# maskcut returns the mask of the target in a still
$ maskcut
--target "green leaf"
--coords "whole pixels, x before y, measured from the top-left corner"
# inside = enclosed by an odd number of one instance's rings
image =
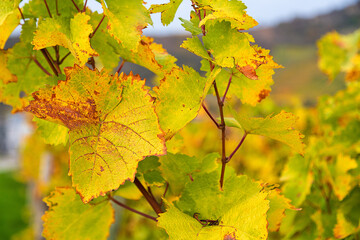
[[[72,17],[78,13],[78,12],[72,1],[52,1],[46,0],[47,4],[51,13],[52,17],[59,16],[68,18]],[[44,2],[44,0],[31,0],[23,6],[23,13],[26,19],[27,18],[48,18],[49,16],[48,11]],[[83,0],[74,0],[75,4],[81,9],[83,8]]]
[[[211,0],[198,0],[194,2],[196,2],[198,6],[202,9],[210,10],[212,12],[206,15],[206,17],[202,19],[199,25],[201,26],[206,24],[209,20],[213,20],[217,22],[226,21],[231,22],[231,28],[235,28],[239,30],[246,30],[253,27],[257,25],[258,23],[244,11],[246,8],[245,4],[240,1],[216,0],[217,1]],[[213,21],[210,22],[213,24]]]
[[[281,176],[281,180],[286,182],[284,183],[282,190],[286,197],[292,200],[292,204],[296,207],[299,207],[303,203],[307,196],[310,192],[313,181],[313,174],[311,171],[310,161],[305,154],[305,158],[299,155],[294,155],[289,161],[285,167]]]
[[[47,239],[62,239],[66,240],[75,239],[92,239],[96,240],[108,238],[110,226],[114,221],[114,212],[109,201],[102,202],[94,204],[84,204],[72,188],[58,188],[49,195],[44,201],[49,208],[42,217],[44,224],[43,236]],[[90,226],[97,226],[95,227],[88,227]]]
[[[108,20],[107,28],[109,32],[124,48],[132,50],[136,50],[141,38],[142,31],[147,25],[152,23],[149,13],[143,5],[143,0],[134,0],[130,1],[122,0],[106,0],[106,6],[104,0],[101,1],[104,13],[107,17],[109,21]]]
[[[93,32],[93,30],[90,24],[88,24],[90,17],[84,13],[77,13],[72,19],[68,18],[61,17],[51,18],[46,19],[40,22],[38,28],[35,33],[34,39],[32,43],[34,45],[34,49],[39,50],[48,47],[59,45],[69,49],[73,56],[77,59],[77,63],[81,66],[87,62],[89,57],[98,55],[95,50],[91,48],[89,39],[89,35]]]
[[[278,114],[274,116],[270,115],[265,118],[251,118],[243,116],[238,115],[234,110],[230,109],[234,117],[241,126],[244,131],[248,134],[252,134],[264,136],[271,138],[286,144],[302,155],[304,154],[304,149],[305,145],[301,140],[304,136],[294,128],[296,122],[296,118],[293,114],[282,111]]]
[[[20,0],[2,0],[0,3],[0,26],[4,24],[5,21],[8,16],[13,14],[16,11],[18,11],[18,5],[19,7]]]
[[[226,175],[223,191],[219,187],[219,170],[211,173],[197,176],[194,181],[187,184],[183,194],[176,206],[179,208],[170,205],[166,213],[160,214],[158,221],[158,225],[166,230],[171,239],[267,239],[267,228],[266,213],[269,208],[269,204],[266,198],[267,193],[261,191],[260,185],[252,181],[245,176],[237,177],[234,173]],[[198,213],[198,218],[202,220],[209,220],[218,221],[218,225],[210,226],[203,226],[193,217],[194,213]]]
[[[166,76],[162,79],[159,87],[155,87],[154,90],[156,92],[158,100],[156,102],[156,111],[159,117],[160,125],[163,130],[164,130],[166,139],[170,139],[174,134],[196,117],[203,101],[211,85],[219,71],[215,69],[209,77],[205,78],[200,76],[196,71],[189,67],[184,66],[183,69],[177,68],[173,68],[171,72],[164,75]]]
[[[202,33],[202,29],[199,26],[199,20],[197,14],[193,11],[191,11],[190,16],[190,21],[182,18],[178,18],[182,21],[182,26],[184,27],[186,31],[190,32],[193,36],[196,36]]]
[[[159,167],[160,165],[159,158],[155,156],[146,157],[143,161],[139,162],[138,169],[138,173],[142,175],[146,183],[150,186],[160,186],[164,185],[165,181],[160,172]]]
[[[212,59],[209,55],[207,51],[197,36],[195,36],[191,38],[188,38],[182,43],[180,47],[184,48],[197,55],[205,59],[212,61]]]
[[[110,76],[105,72],[92,71],[86,67],[65,68],[67,79],[53,88],[41,89],[33,94],[34,99],[25,109],[40,118],[64,125],[69,128],[70,146],[70,167],[69,174],[73,179],[73,184],[85,203],[98,196],[117,188],[128,179],[133,181],[138,163],[147,156],[165,154],[166,150],[151,98],[147,90],[144,90],[144,82],[137,76],[128,75]]]
[[[179,195],[183,189],[186,183],[190,182],[196,174],[200,173],[204,173],[215,170],[217,166],[216,161],[220,156],[216,153],[208,155],[203,159],[192,157],[182,154],[176,154],[168,153],[168,154],[160,158],[161,167],[163,176],[168,183],[171,190],[175,195]]]
[[[157,4],[151,5],[150,10],[151,13],[161,13],[161,21],[164,26],[165,26],[171,23],[173,20],[175,16],[177,10],[180,4],[181,4],[183,0],[172,0],[168,3],[162,4]]]
[[[68,133],[69,129],[62,125],[44,120],[36,117],[34,117],[33,121],[36,122],[37,127],[36,131],[42,138],[46,144],[57,145],[61,144],[66,145],[68,141],[69,137]]]
[[[100,65],[106,69],[111,71],[118,66],[119,61],[120,57],[116,50],[120,47],[118,43],[107,31],[106,27],[108,22],[108,18],[104,18],[103,21],[98,28],[96,34],[91,37],[90,41],[91,45],[98,54],[99,54],[98,59],[95,60],[96,66],[100,71],[102,69],[98,67]],[[91,24],[93,29],[96,29],[102,18],[104,14],[98,14],[96,11],[91,14],[91,18],[88,23]]]

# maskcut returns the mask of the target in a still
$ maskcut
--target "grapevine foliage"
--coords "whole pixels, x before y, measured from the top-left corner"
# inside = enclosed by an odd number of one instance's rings
[[[246,13],[246,6],[240,1],[193,0],[190,20],[182,19],[184,28],[193,36],[182,42],[181,47],[202,58],[200,72],[188,66],[178,66],[175,58],[151,38],[143,35],[142,30],[152,24],[151,14],[160,13],[164,26],[172,22],[181,0],[151,6],[148,10],[141,0],[131,1],[100,0],[103,13],[92,12],[86,5],[87,1],[53,1],[31,0],[20,9],[18,0],[7,0],[0,3],[0,25],[3,33],[0,37],[0,100],[13,107],[13,112],[27,112],[33,115],[35,134],[28,139],[23,151],[23,178],[36,183],[42,195],[50,195],[44,199],[48,207],[43,217],[43,236],[48,239],[107,239],[111,225],[114,221],[114,204],[118,205],[157,222],[158,230],[149,232],[149,239],[268,239],[275,230],[287,237],[294,237],[309,226],[304,219],[310,215],[317,228],[315,237],[324,238],[331,236],[342,238],[358,232],[360,227],[355,210],[359,192],[355,176],[358,172],[357,152],[359,148],[356,135],[359,131],[358,99],[359,57],[351,43],[359,40],[359,33],[344,37],[333,32],[319,42],[321,68],[332,77],[342,70],[347,71],[348,88],[335,96],[322,99],[319,106],[320,121],[324,128],[320,134],[310,139],[310,146],[305,148],[302,134],[295,129],[296,117],[285,111],[262,118],[255,116],[254,110],[244,113],[232,104],[235,98],[245,106],[257,106],[270,94],[274,69],[282,67],[273,60],[268,50],[254,44],[255,40],[247,31],[258,23]],[[239,173],[227,163],[236,161],[234,155],[245,141],[252,141],[249,135],[259,135],[289,146],[298,154],[289,159],[281,177],[285,181],[281,191],[275,181],[257,181]],[[186,133],[196,117],[203,118],[206,111],[212,128],[221,132],[221,140],[211,141],[222,147],[209,148],[202,154],[190,154],[193,133]],[[156,86],[150,86],[141,76],[122,72],[122,67],[127,61],[151,70],[160,81]],[[44,183],[40,176],[42,156],[46,151],[51,153],[55,170],[49,182]],[[14,28],[21,23],[22,27],[20,41],[11,49],[3,50],[6,40]],[[316,182],[327,189],[316,211],[307,209],[305,203],[322,197],[318,191],[313,191]],[[207,95],[215,95],[220,117],[214,117],[208,108]],[[233,146],[227,135],[233,128],[243,132],[241,140]],[[123,214],[123,227],[135,220],[130,215]],[[39,154],[29,154],[35,145]],[[142,195],[149,205],[142,204]],[[124,235],[118,238],[130,239]],[[119,197],[126,199],[127,205]],[[333,234],[326,229],[334,229]]]

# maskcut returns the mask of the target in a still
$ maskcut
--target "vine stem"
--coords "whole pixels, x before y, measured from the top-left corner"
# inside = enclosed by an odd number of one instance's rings
[[[119,67],[117,71],[115,71],[119,74],[124,65],[125,61],[126,60],[122,60],[122,62]]]
[[[25,24],[25,19],[21,9],[20,8],[19,6],[18,9]]]
[[[88,0],[85,0],[84,6],[82,10],[81,11],[81,12],[85,12],[86,10],[86,8]]]
[[[220,127],[218,123],[215,119],[211,114],[207,108],[206,107],[204,103],[203,102],[202,106],[205,111],[207,114],[217,127],[217,128],[221,128]]]
[[[69,52],[59,61],[59,65],[61,65],[66,58],[72,53],[70,52]]]
[[[231,73],[228,83],[227,87],[221,101],[224,103],[225,101],[226,96],[230,87],[231,81],[232,81],[233,73]]]
[[[43,72],[49,76],[51,76],[53,75],[49,73],[40,63],[35,57],[30,58],[34,61],[34,62]]]
[[[242,138],[237,146],[234,150],[229,156],[226,161],[228,163],[231,159],[241,146],[243,143],[247,135],[247,132],[245,132]]]
[[[134,183],[145,198],[149,203],[153,209],[158,215],[163,212],[161,209],[160,205],[158,203],[148,192],[144,187],[140,181],[135,176]]]
[[[73,4],[77,10],[79,13],[80,11],[80,10],[76,3],[75,4],[74,0],[71,0]]]
[[[46,0],[44,0],[45,5],[48,13],[50,17],[51,19],[52,17],[52,16],[49,8]]]
[[[115,203],[120,206],[128,210],[138,214],[142,216],[150,219],[157,222],[157,219],[154,217],[139,211],[128,206],[120,202],[113,197],[109,195],[108,194],[108,198]]]
[[[104,14],[102,18],[93,32],[93,33],[90,34],[89,38],[92,38],[95,34],[103,21],[105,17],[105,16]]]
[[[42,49],[40,50],[43,55],[48,63],[53,72],[57,77],[58,75],[58,73],[56,69],[53,64],[53,62],[49,57],[47,53],[47,50],[46,49]]]

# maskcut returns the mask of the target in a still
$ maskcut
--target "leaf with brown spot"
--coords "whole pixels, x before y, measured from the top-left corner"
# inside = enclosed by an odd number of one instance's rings
[[[65,68],[66,79],[53,88],[41,89],[33,94],[34,99],[25,109],[39,118],[62,124],[69,128],[70,146],[70,168],[69,173],[72,177],[73,184],[85,203],[98,196],[117,188],[127,179],[134,180],[138,162],[150,155],[162,155],[166,153],[164,141],[160,136],[162,132],[159,127],[157,115],[154,110],[152,100],[139,76],[128,75],[109,76],[107,72],[92,71],[86,67],[76,67]]]
[[[40,22],[35,34],[32,44],[34,45],[34,49],[39,50],[48,47],[59,45],[69,49],[72,55],[76,58],[79,65],[83,65],[87,62],[89,57],[98,55],[95,50],[91,48],[90,43],[89,36],[93,31],[92,26],[88,22],[91,17],[83,13],[78,13],[72,18],[59,17],[53,18],[48,18],[45,20]]]

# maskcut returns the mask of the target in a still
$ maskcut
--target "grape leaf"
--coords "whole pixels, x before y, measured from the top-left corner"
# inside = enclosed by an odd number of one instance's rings
[[[231,27],[240,30],[246,30],[255,26],[258,24],[253,18],[248,15],[245,10],[246,8],[245,4],[240,1],[216,0],[217,1],[211,0],[198,0],[194,2],[196,2],[200,9],[204,9],[212,11],[211,13],[201,20],[199,24],[201,26],[206,24],[210,20],[214,20],[218,22],[225,20],[231,22]]]
[[[84,204],[72,188],[58,188],[43,200],[49,208],[42,217],[44,224],[43,236],[47,239],[62,239],[66,240],[75,239],[107,239],[110,227],[114,220],[114,212],[109,201],[93,204]]]
[[[59,45],[69,49],[73,56],[77,59],[77,63],[82,66],[87,62],[89,57],[98,55],[95,50],[91,48],[89,39],[89,35],[93,32],[93,30],[90,24],[88,24],[90,17],[84,13],[77,13],[72,19],[68,18],[61,17],[51,18],[46,19],[40,22],[35,34],[32,44],[34,45],[34,49],[39,50],[48,47]]]
[[[107,26],[109,32],[118,42],[122,44],[124,48],[132,50],[136,50],[139,43],[142,31],[147,25],[152,23],[149,13],[143,5],[143,0],[134,0],[130,1],[122,0],[106,0],[106,6],[104,0],[101,1],[104,13],[109,20]]]
[[[171,23],[173,20],[175,16],[177,10],[179,6],[182,2],[184,0],[173,0],[168,3],[162,4],[157,4],[151,5],[150,10],[151,13],[161,13],[161,21],[164,26],[165,26]]]
[[[49,85],[54,85],[63,76],[55,77],[50,77],[43,72],[35,61],[42,65],[46,71],[51,72],[43,56],[38,51],[34,51],[32,46],[30,43],[32,39],[33,31],[35,31],[36,25],[36,21],[32,19],[25,22],[22,26],[22,30],[20,38],[20,42],[15,44],[13,48],[8,50],[6,54],[7,58],[6,68],[17,78],[14,78],[10,81],[0,81],[0,90],[2,102],[13,107],[13,112],[17,111],[27,104],[26,94],[30,94],[40,88]]]
[[[53,1],[51,1],[47,0],[46,2],[52,16],[60,16],[69,18],[72,17],[78,13],[78,11],[74,5],[73,2],[81,9],[83,8],[83,0],[60,1],[59,0]],[[23,8],[23,13],[25,18],[45,18],[49,17],[48,11],[46,5],[44,4],[44,0],[32,0],[27,3],[26,2]]]
[[[295,209],[290,203],[291,200],[288,199],[284,196],[280,194],[280,190],[276,188],[276,189],[272,190],[268,190],[269,194],[268,194],[267,198],[269,201],[269,209],[267,213],[268,226],[268,230],[271,231],[277,231],[281,228],[280,227],[282,221],[285,216],[285,210],[289,209],[296,210],[301,210],[299,209]]]
[[[43,140],[46,144],[54,145],[58,145],[61,144],[66,145],[68,142],[69,135],[68,134],[69,129],[62,125],[44,120],[36,117],[34,117],[33,121],[36,122],[37,127],[36,132],[36,133],[40,135]]]
[[[17,80],[16,76],[12,74],[8,68],[7,67],[7,57],[8,51],[4,50],[0,50],[0,71],[2,74],[0,75],[0,79],[3,84],[7,84],[11,82],[16,82]]]
[[[199,175],[191,182],[187,184],[183,193],[180,199],[176,204],[177,208],[171,205],[166,213],[160,214],[158,221],[158,225],[164,228],[172,239],[267,239],[267,228],[266,213],[269,208],[269,203],[266,199],[267,193],[261,191],[261,186],[257,183],[253,182],[245,176],[237,177],[233,172],[225,176],[223,191],[218,186],[219,171],[212,172]],[[199,219],[218,221],[218,225],[203,227],[193,216],[196,212]],[[190,235],[185,238],[178,238],[185,232]],[[212,238],[212,236],[215,236],[223,238]],[[184,227],[177,228],[183,224]]]
[[[162,174],[165,179],[169,184],[169,187],[173,194],[180,195],[181,192],[186,184],[192,180],[193,180],[193,177],[200,173],[206,173],[215,170],[217,166],[216,161],[220,156],[216,153],[206,155],[203,159],[192,157],[182,154],[175,154],[169,153],[166,155],[161,157],[160,159]]]
[[[311,167],[311,163],[306,154],[304,158],[299,155],[296,155],[291,158],[287,164],[284,169],[281,177],[281,181],[285,181],[283,186],[282,191],[286,197],[292,200],[292,204],[296,207],[298,207],[303,203],[307,196],[310,192],[314,177],[312,172],[310,171]]]
[[[69,129],[70,147],[70,167],[69,174],[73,179],[73,184],[85,203],[98,196],[117,188],[127,179],[134,180],[137,165],[144,157],[152,155],[161,155],[166,152],[164,143],[162,139],[157,117],[154,111],[150,95],[143,89],[144,83],[139,76],[123,75],[111,77],[105,72],[92,71],[86,67],[82,68],[76,65],[65,69],[67,80],[52,88],[42,89],[33,94],[34,99],[25,109],[39,118],[65,125]]]
[[[165,72],[170,72],[173,67],[178,67],[175,63],[177,59],[169,54],[167,52],[161,45],[154,42],[152,38],[143,36],[138,46],[137,47],[136,51],[132,51],[125,48],[120,47],[116,48],[116,52],[125,60],[139,65],[144,67],[148,69],[159,76],[159,77],[163,77]]]
[[[96,34],[94,34],[90,40],[91,45],[94,49],[99,55],[95,62],[98,69],[100,70],[102,69],[97,66],[101,64],[106,69],[111,71],[118,65],[120,57],[116,50],[119,46],[118,42],[108,33],[106,27],[108,22],[108,18],[104,18],[102,22],[98,28]],[[94,30],[98,26],[104,14],[99,14],[95,12],[90,13],[91,18],[88,23],[91,24]]]
[[[304,154],[304,148],[305,146],[301,139],[304,137],[303,135],[293,128],[295,126],[296,118],[293,114],[282,111],[278,114],[274,116],[270,115],[265,118],[250,118],[238,115],[234,110],[230,109],[234,117],[241,126],[244,131],[248,134],[254,134],[268,137],[276,140],[286,144],[302,155]]]
[[[194,11],[191,11],[190,16],[190,21],[182,18],[178,18],[182,21],[182,26],[184,27],[186,31],[190,32],[193,36],[196,36],[202,33],[202,29],[199,26],[199,19],[197,15]]]
[[[171,72],[164,75],[166,76],[162,79],[159,87],[155,87],[154,90],[157,94],[156,111],[159,117],[160,125],[163,130],[164,130],[166,139],[170,139],[175,133],[196,117],[203,101],[211,85],[220,69],[216,69],[206,78],[200,76],[196,71],[189,67],[185,66],[182,68],[173,68]]]
[[[19,25],[21,16],[19,11],[17,8],[20,1],[19,0],[13,1],[15,0],[5,0],[0,2],[0,27],[1,31],[0,40],[0,49],[4,49],[7,40],[15,28]]]
[[[143,161],[139,162],[138,169],[137,168],[138,174],[142,175],[147,185],[152,186],[156,186],[160,187],[160,186],[164,185],[165,181],[163,177],[161,175],[159,168],[160,165],[159,158],[155,156],[146,157]]]

